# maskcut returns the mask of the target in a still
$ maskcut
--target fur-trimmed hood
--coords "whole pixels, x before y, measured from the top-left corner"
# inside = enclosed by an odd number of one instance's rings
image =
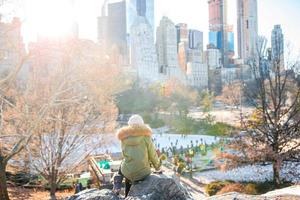
[[[150,127],[146,125],[133,125],[135,126],[130,126],[124,127],[122,128],[117,131],[117,135],[118,139],[122,141],[123,140],[131,136],[147,136],[151,137],[152,133],[152,131]]]

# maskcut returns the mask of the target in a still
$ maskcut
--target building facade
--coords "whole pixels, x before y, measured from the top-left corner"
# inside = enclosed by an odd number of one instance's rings
[[[210,0],[208,1],[209,7],[209,30],[212,31],[222,31],[223,25],[226,25],[227,23],[227,0]]]
[[[187,52],[187,71],[186,69],[187,83],[188,85],[199,89],[207,89],[208,87],[208,67],[206,62],[204,62],[203,57],[203,50],[201,49],[193,49],[189,48]]]
[[[166,79],[176,78],[178,79],[184,83],[185,81],[185,75],[184,73],[179,66],[178,60],[177,49],[177,30],[174,23],[168,18],[164,16],[161,20],[159,25],[157,29],[156,40],[156,47],[158,56],[159,72],[163,74],[168,78]]]
[[[128,35],[130,33],[131,27],[135,21],[135,19],[138,17],[136,16],[141,16],[145,17],[149,24],[152,30],[153,35],[154,33],[155,28],[154,11],[154,0],[126,0],[126,11],[127,31]]]
[[[208,68],[206,63],[188,62],[187,65],[187,74],[186,72],[187,78],[187,84],[190,86],[203,90],[208,88]]]
[[[22,36],[21,35],[21,22],[19,18],[14,18],[10,23],[0,22],[0,75],[2,75],[2,73],[9,73],[9,71],[16,67],[20,65],[22,65],[22,61],[25,55],[25,49]]]
[[[271,39],[272,59],[278,62],[282,65],[284,64],[284,36],[282,30],[281,25],[275,25],[272,31]]]
[[[221,71],[222,86],[225,85],[229,84],[237,80],[238,80],[239,77],[239,73],[240,69],[235,67],[233,68],[222,68]]]
[[[127,38],[126,13],[126,3],[124,0],[113,2],[107,1],[104,2],[102,10],[102,16],[98,17],[98,43],[102,45],[105,50],[106,48],[109,53],[113,48],[118,50],[122,56],[127,56],[128,52]]]
[[[133,67],[137,72],[138,79],[140,84],[146,84],[161,81],[161,76],[159,72],[159,68],[156,50],[154,43],[154,38],[152,32],[152,28],[148,21],[147,21],[145,17],[140,16],[136,18],[136,19],[131,28],[131,62]]]
[[[209,42],[210,44],[214,44],[216,48],[220,49],[222,53],[226,51],[226,31],[225,31],[227,23],[227,0],[210,0],[208,1],[209,7]]]
[[[189,32],[189,48],[192,49],[198,49],[202,51],[203,51],[203,32],[196,30],[190,29]]]
[[[237,23],[238,45],[238,52],[239,58],[243,59],[245,63],[252,59],[257,59],[258,54],[256,46],[257,46],[258,34],[258,28],[257,7],[257,0],[237,0]]]
[[[188,52],[189,50],[187,42],[181,42],[177,44],[178,52],[178,60],[180,68],[185,72],[186,72],[187,68],[188,56]]]
[[[108,17],[107,20],[107,25],[108,31],[107,35],[109,46],[117,46],[122,54],[125,55],[127,54],[127,39],[126,18],[126,2],[124,1],[119,1],[121,2],[109,3],[107,6]]]
[[[192,29],[188,31],[189,35],[188,36],[188,47],[186,59],[187,59],[187,73],[186,71],[188,85],[199,89],[207,89],[208,87],[208,67],[206,62],[204,62],[203,49],[203,32],[196,30]]]
[[[205,59],[208,66],[209,71],[210,70],[214,70],[217,69],[222,68],[222,58],[220,50],[216,48],[208,48],[206,52],[205,57],[207,59]]]
[[[98,43],[106,50],[108,55],[112,54],[119,54],[119,58],[120,62],[123,66],[128,66],[130,63],[130,52],[131,38],[130,36],[131,28],[135,22],[136,18],[140,17],[144,17],[148,22],[152,30],[152,34],[154,37],[154,0],[104,0],[102,7],[102,15],[98,19]]]
[[[234,39],[234,33],[232,32],[228,32],[227,35],[228,39],[227,37],[228,45],[228,51],[234,54],[234,44],[235,46]]]
[[[229,60],[233,57],[234,53],[234,37],[232,29],[233,25],[228,25],[227,18],[227,0],[210,0],[208,1],[209,7],[209,45],[211,45],[220,50],[222,58],[222,64],[225,68],[226,67],[228,66],[230,61]]]
[[[186,23],[180,23],[176,25],[177,35],[177,43],[184,42],[186,42],[187,44],[188,40],[188,28]]]

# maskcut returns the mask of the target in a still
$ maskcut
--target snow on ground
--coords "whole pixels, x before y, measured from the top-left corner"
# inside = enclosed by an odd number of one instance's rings
[[[168,129],[167,128],[163,128],[161,129],[154,129],[153,132],[153,138],[155,145],[161,149],[164,148],[170,148],[171,146],[171,142],[174,146],[175,145],[177,141],[177,148],[180,148],[180,146],[187,147],[188,145],[191,146],[191,141],[193,141],[193,144],[196,145],[196,141],[200,142],[203,141],[203,143],[210,144],[218,142],[219,138],[213,136],[201,135],[191,135],[183,136],[179,134],[167,134]],[[107,141],[106,143],[102,145],[100,149],[95,150],[94,154],[107,153],[105,152],[114,153],[121,152],[121,145],[117,138],[114,134],[108,134],[106,135],[101,135],[102,139],[102,141]]]
[[[224,107],[220,107],[222,108],[215,108],[211,111],[208,113],[211,115],[215,118],[215,121],[219,122],[223,122],[234,126],[240,124],[240,116],[242,110],[243,116],[246,116],[253,112],[253,108],[249,107],[243,107],[241,111],[241,109],[224,109]],[[202,119],[206,114],[200,111],[197,111],[193,110],[195,111],[190,111],[189,116],[195,119]]]
[[[272,179],[272,166],[270,165],[262,166],[258,165],[248,166],[238,168],[224,172],[219,170],[213,170],[202,172],[198,172],[194,173],[194,178],[205,184],[209,183],[213,181],[223,180],[244,181],[262,182]],[[176,134],[165,134],[168,130],[165,128],[161,129],[157,129],[153,130],[154,134],[153,133],[154,142],[157,146],[159,144],[160,148],[167,148],[171,147],[171,143],[175,144],[177,140],[177,147],[190,145],[192,140],[195,146],[197,139],[200,144],[201,138],[203,141],[203,143],[209,144],[217,142],[220,139],[213,136],[201,135],[193,135],[183,136]],[[100,149],[95,150],[94,154],[107,153],[114,153],[121,152],[121,146],[120,142],[113,133],[108,135],[102,135],[103,139],[108,141],[107,143],[102,145]],[[296,166],[291,165],[282,170],[283,171],[281,175],[283,179],[284,178],[289,181],[300,183],[300,165]],[[296,177],[287,171],[298,172],[298,176]]]
[[[167,148],[171,147],[171,142],[174,146],[177,142],[177,148],[180,148],[180,146],[187,147],[188,145],[191,146],[191,140],[195,146],[197,140],[200,145],[201,140],[203,143],[210,144],[218,142],[219,138],[213,136],[201,135],[190,135],[184,136],[177,134],[157,134],[157,133],[153,135],[154,142],[160,149],[163,148]]]
[[[251,165],[247,166],[241,167],[231,170],[227,171],[226,172],[218,170],[214,170],[202,172],[198,172],[193,174],[194,178],[201,182],[205,184],[207,184],[214,181],[219,181],[230,180],[238,182],[244,181],[251,182],[263,182],[268,180],[272,180],[272,176],[273,170],[271,165],[262,166],[260,165]],[[299,173],[297,177],[291,173],[296,172],[300,172],[300,167],[299,163],[298,166],[292,164],[287,167],[283,168],[281,175],[281,178],[283,178],[288,181],[291,181],[296,183],[300,183],[300,178]]]
[[[269,192],[263,195],[264,196],[270,197],[274,196],[285,195],[291,195],[300,196],[300,185],[295,185],[297,186],[293,186],[286,188],[280,189]]]

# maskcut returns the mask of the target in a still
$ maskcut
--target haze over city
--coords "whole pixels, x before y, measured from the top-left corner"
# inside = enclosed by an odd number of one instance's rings
[[[62,34],[65,30],[66,26],[75,20],[79,25],[79,34],[81,38],[87,38],[96,41],[97,33],[97,17],[101,15],[101,11],[103,0],[51,0],[26,0],[18,2],[18,15],[22,16],[24,21],[23,30],[24,39],[26,42],[35,41],[37,33],[55,35]],[[274,25],[281,24],[285,38],[286,43],[290,43],[295,55],[299,53],[300,49],[300,30],[298,26],[300,22],[300,1],[296,0],[258,0],[258,27],[259,35],[263,35],[270,41],[271,32]],[[204,32],[204,44],[208,44],[208,5],[207,0],[161,0],[155,2],[155,27],[164,15],[169,17],[175,23],[187,23],[190,28],[197,29]],[[237,27],[236,12],[236,0],[228,0],[228,23],[234,25],[235,41],[235,47],[237,44],[237,36],[236,31]],[[74,9],[71,8],[73,3]]]
[[[260,199],[300,199],[300,55],[299,6],[300,0],[0,0],[0,200],[30,199],[35,200],[48,199],[52,200],[131,199],[190,200],[239,199],[255,200]]]

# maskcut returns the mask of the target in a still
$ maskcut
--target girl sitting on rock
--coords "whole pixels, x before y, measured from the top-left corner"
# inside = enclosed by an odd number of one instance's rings
[[[121,143],[122,150],[123,160],[118,173],[114,177],[114,189],[115,193],[119,194],[121,187],[123,178],[125,177],[125,197],[128,195],[131,185],[143,180],[151,174],[151,164],[158,171],[161,165],[161,162],[156,152],[156,149],[152,141],[152,131],[150,127],[144,124],[142,117],[138,115],[134,115],[130,117],[128,122],[128,126],[122,128],[117,132],[117,136]]]

